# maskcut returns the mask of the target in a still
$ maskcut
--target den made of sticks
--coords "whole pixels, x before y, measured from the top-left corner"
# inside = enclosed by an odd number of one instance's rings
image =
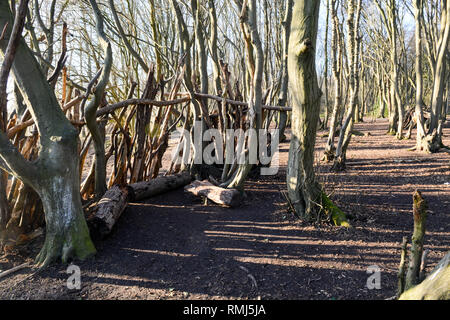
[[[450,300],[450,121],[450,0],[335,0],[147,0],[0,0],[0,299],[103,300]]]

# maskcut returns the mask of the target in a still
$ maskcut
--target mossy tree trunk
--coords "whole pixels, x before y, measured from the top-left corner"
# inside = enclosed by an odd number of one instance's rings
[[[71,124],[62,111],[55,95],[33,54],[26,44],[23,38],[20,38],[12,67],[16,82],[33,117],[40,135],[40,149],[37,162],[29,162],[20,153],[3,132],[0,132],[0,166],[9,173],[33,188],[41,197],[44,208],[46,220],[46,237],[45,244],[36,261],[42,265],[46,265],[57,258],[62,257],[64,262],[72,258],[83,259],[95,253],[95,249],[90,239],[86,222],[84,218],[79,189],[79,173],[78,132]],[[0,51],[5,55],[13,24],[13,17],[7,0],[0,0],[0,25],[7,26],[4,39],[0,41]]]
[[[426,222],[427,212],[427,203],[420,193],[420,191],[416,191],[413,197],[413,206],[414,228],[412,239],[411,249],[408,269],[406,274],[405,283],[405,290],[407,290],[413,286],[418,284],[420,280],[419,276],[420,276],[423,249],[425,233]]]
[[[312,222],[319,219],[322,212],[336,225],[349,226],[344,213],[325,195],[320,184],[316,178],[314,170],[314,150],[320,110],[320,101],[322,94],[318,86],[315,59],[320,1],[310,0],[295,0],[294,3],[289,46],[289,57],[288,64],[290,88],[292,97],[292,135],[289,154],[287,176],[288,196],[293,209],[300,218],[306,221]]]

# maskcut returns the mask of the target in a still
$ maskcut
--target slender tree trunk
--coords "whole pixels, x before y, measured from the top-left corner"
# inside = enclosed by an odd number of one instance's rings
[[[327,9],[326,20],[325,32],[324,49],[325,62],[324,71],[324,80],[325,102],[325,115],[323,124],[323,128],[325,131],[328,127],[329,113],[329,107],[328,86],[328,43],[329,15],[329,0],[327,0],[326,5]]]
[[[90,0],[90,2],[96,18],[96,28],[100,43],[105,54],[105,59],[101,74],[94,93],[94,97],[85,109],[85,117],[87,126],[92,135],[95,151],[95,195],[99,200],[107,190],[106,177],[105,139],[103,131],[98,125],[96,113],[98,109],[103,102],[105,89],[108,83],[113,61],[112,50],[111,45],[104,31],[103,24],[103,18],[100,10],[95,0]]]
[[[220,74],[220,67],[218,51],[218,32],[217,17],[215,4],[215,0],[208,0],[209,6],[209,13],[211,26],[210,39],[210,46],[211,56],[214,63],[213,65],[214,79],[214,83],[216,95],[222,95],[222,90]]]
[[[445,86],[446,72],[446,63],[450,33],[450,1],[446,0],[441,0],[441,28],[442,28],[437,49],[437,53],[433,86],[431,105],[431,120],[428,134],[431,135],[438,128],[443,102],[443,95]]]
[[[416,101],[415,114],[417,125],[416,150],[420,151],[423,147],[423,140],[425,137],[424,119],[423,108],[423,87],[422,64],[422,26],[423,4],[423,0],[414,0],[416,26],[415,27],[415,34],[416,56],[415,61],[416,83]]]
[[[289,0],[286,3],[286,7],[285,18],[283,22],[283,47],[282,70],[283,74],[281,84],[280,95],[278,101],[278,106],[285,106],[287,102],[288,94],[288,86],[289,82],[288,75],[288,50],[290,33],[292,17],[292,13],[293,1]],[[285,132],[288,116],[287,112],[280,112],[279,117],[279,133],[280,141],[285,141],[286,139]]]

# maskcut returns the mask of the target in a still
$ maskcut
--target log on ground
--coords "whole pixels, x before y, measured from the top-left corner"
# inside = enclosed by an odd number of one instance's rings
[[[169,176],[162,176],[149,181],[132,184],[126,187],[115,186],[108,190],[92,211],[88,214],[87,221],[90,231],[92,237],[97,238],[103,238],[109,234],[127,206],[128,202],[133,201],[140,201],[184,186],[188,184],[192,181],[190,174],[187,172]]]
[[[116,223],[127,206],[129,195],[129,189],[125,187],[114,186],[106,192],[102,199],[98,202],[95,211],[88,216],[87,221],[91,236],[95,238],[103,238],[109,234]]]
[[[241,193],[235,189],[227,189],[216,186],[211,183],[207,180],[202,181],[195,181],[191,184],[185,187],[185,191],[190,193],[196,196],[200,196],[205,197],[217,204],[229,207],[233,207],[237,206],[241,203],[242,197]]]
[[[165,176],[161,176],[151,180],[147,182],[140,182],[129,185],[130,189],[131,187],[130,201],[139,201],[144,200],[157,195],[179,188],[183,187],[190,183],[192,180],[191,176],[189,172],[184,172],[175,175]]]

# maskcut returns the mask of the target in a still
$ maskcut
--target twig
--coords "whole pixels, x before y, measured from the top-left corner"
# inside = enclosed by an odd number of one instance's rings
[[[322,280],[321,279],[320,275],[317,279],[312,278],[314,279],[308,278],[308,286],[309,286],[311,282],[316,281]]]
[[[23,269],[31,265],[29,264],[31,263],[25,263],[21,265],[20,265],[9,270],[5,271],[1,273],[0,274],[0,279],[1,279],[13,273]]]
[[[255,288],[253,289],[257,289],[258,287],[257,282],[255,278],[252,274],[248,274],[248,277],[251,279],[253,287]]]
[[[8,26],[8,22],[7,22],[4,27],[0,36],[0,40],[3,40],[6,33],[7,28]]]

